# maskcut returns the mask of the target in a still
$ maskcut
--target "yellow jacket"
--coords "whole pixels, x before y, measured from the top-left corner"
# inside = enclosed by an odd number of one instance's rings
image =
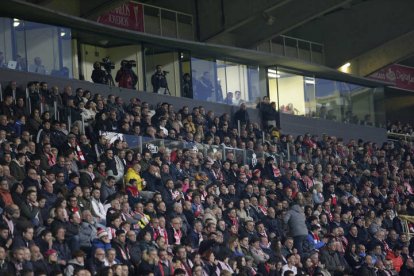
[[[130,180],[133,179],[137,180],[137,187],[138,191],[142,191],[143,187],[142,184],[142,180],[140,176],[133,168],[129,168],[127,171],[127,173],[125,175],[125,183],[129,183]]]

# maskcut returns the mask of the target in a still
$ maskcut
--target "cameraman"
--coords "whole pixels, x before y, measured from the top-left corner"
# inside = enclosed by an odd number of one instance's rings
[[[151,78],[151,82],[153,87],[153,91],[154,93],[170,95],[169,88],[168,90],[168,85],[166,77],[167,71],[162,71],[162,69],[161,65],[158,65],[157,64],[155,73],[153,74]]]
[[[93,82],[96,83],[103,84],[107,84],[106,81],[106,73],[105,71],[101,69],[101,65],[98,61],[94,63],[93,67],[94,69],[91,76]]]
[[[138,77],[132,69],[133,65],[131,61],[123,60],[121,63],[121,67],[118,71],[116,75],[115,81],[118,82],[118,86],[123,88],[132,89],[136,89],[135,87],[138,81]]]

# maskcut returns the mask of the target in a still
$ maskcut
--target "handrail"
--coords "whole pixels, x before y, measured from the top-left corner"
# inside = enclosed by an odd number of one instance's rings
[[[259,153],[253,150],[228,147],[221,144],[219,145],[211,145],[194,142],[181,141],[165,139],[160,139],[148,137],[133,135],[123,134],[112,132],[100,131],[99,134],[106,136],[108,141],[112,142],[117,139],[122,139],[127,142],[129,149],[138,149],[141,154],[144,149],[148,149],[153,153],[158,153],[159,147],[188,149],[195,151],[202,151],[205,158],[209,153],[221,151],[223,160],[226,160],[228,151],[233,152],[235,160],[244,164],[253,165],[257,164],[257,159],[268,155],[265,152]],[[282,154],[278,154],[275,161],[281,164],[285,161],[290,160],[290,155],[288,159]]]
[[[186,13],[179,11],[174,10],[161,7],[140,2],[138,1],[132,1],[130,2],[135,3],[143,5],[144,7],[146,6],[161,10],[163,10],[171,12],[178,14],[180,14],[193,18],[192,14]]]
[[[387,132],[388,139],[396,138],[406,140],[404,141],[411,140],[409,141],[414,141],[414,133],[412,134],[407,134],[409,133],[405,134],[392,132]]]

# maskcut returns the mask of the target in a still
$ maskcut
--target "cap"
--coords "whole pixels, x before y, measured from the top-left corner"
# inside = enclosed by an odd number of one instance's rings
[[[46,251],[44,255],[46,256],[44,257],[48,257],[53,254],[57,253],[57,251],[53,249],[50,249]]]
[[[97,235],[98,238],[100,239],[105,236],[109,236],[108,235],[107,231],[101,228],[98,228]]]

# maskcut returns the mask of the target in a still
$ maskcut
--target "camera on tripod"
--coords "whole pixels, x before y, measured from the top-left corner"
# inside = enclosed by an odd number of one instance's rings
[[[105,70],[105,71],[109,72],[113,69],[115,69],[115,64],[108,58],[110,57],[106,57],[102,59],[102,63],[101,61],[100,64]]]
[[[132,60],[122,60],[121,65],[122,66],[126,69],[132,69],[132,67],[136,67],[136,61]]]

